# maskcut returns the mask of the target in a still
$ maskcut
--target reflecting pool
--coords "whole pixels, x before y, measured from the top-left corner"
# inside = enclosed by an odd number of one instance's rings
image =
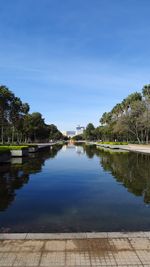
[[[63,146],[59,145],[50,147],[48,151],[32,154],[27,158],[13,158],[11,164],[4,164],[0,165],[0,232],[70,232],[101,231],[127,231],[150,230],[150,156],[142,154],[98,149],[94,146],[68,144]]]

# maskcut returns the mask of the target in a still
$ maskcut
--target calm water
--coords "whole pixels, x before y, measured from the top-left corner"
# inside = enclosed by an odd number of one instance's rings
[[[99,231],[150,230],[150,156],[146,155],[125,152],[123,153],[100,150],[92,146],[77,146],[69,145],[67,146],[55,146],[46,152],[30,156],[28,159],[14,159],[11,165],[5,164],[0,166],[0,232],[74,232]]]

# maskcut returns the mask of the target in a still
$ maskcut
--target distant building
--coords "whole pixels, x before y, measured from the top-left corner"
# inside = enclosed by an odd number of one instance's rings
[[[85,127],[78,125],[76,128],[76,135],[78,135],[83,134],[83,133],[85,129]]]
[[[64,132],[64,135],[68,137],[72,137],[76,135],[76,132],[74,131],[68,131]]]
[[[78,135],[83,134],[83,133],[85,129],[85,127],[79,125],[76,127],[76,131],[67,131],[63,132],[64,136],[71,137],[71,138],[75,136],[76,135]]]

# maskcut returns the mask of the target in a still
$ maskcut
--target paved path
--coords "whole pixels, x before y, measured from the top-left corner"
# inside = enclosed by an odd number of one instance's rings
[[[134,145],[121,146],[121,148],[129,151],[137,152],[146,154],[150,154],[150,145],[136,145],[132,144]]]
[[[101,266],[105,267],[116,266],[125,267],[150,266],[150,232],[142,232],[138,233],[97,233],[81,234],[21,234],[14,235],[8,234],[0,234],[0,267],[18,266],[23,267],[28,266],[57,267],[64,266],[68,267],[75,266],[77,267],[82,266]]]
[[[132,145],[128,144],[130,145],[116,145],[102,144],[102,145],[94,143],[98,146],[96,147],[104,147],[112,149],[116,149],[114,150],[117,151],[116,147],[117,148],[121,150],[124,150],[134,152],[142,153],[146,154],[150,154],[150,145],[138,145],[130,144]]]

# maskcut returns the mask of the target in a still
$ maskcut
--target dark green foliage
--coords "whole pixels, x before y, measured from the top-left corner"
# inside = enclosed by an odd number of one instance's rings
[[[14,164],[10,166],[11,165],[1,165],[0,170],[0,178],[1,176],[0,183],[0,211],[3,211],[8,208],[8,207],[16,197],[16,190],[23,187],[24,185],[28,183],[30,178],[30,174],[40,173],[45,161],[46,160],[50,158],[54,158],[62,147],[61,145],[53,145],[50,150],[42,152],[42,151],[34,157],[33,158],[31,157],[26,160],[23,164]],[[7,173],[7,175],[4,174]]]
[[[105,171],[111,172],[112,175],[118,182],[123,184],[128,190],[130,192],[137,196],[142,196],[144,200],[145,203],[150,203],[150,175],[149,177],[150,169],[150,159],[149,155],[130,153],[122,153],[121,151],[121,155],[117,152],[110,153],[110,150],[106,151],[107,150],[99,150],[99,154],[101,158],[100,164],[101,164]]]
[[[94,125],[91,123],[89,123],[86,128],[84,132],[84,135],[83,135],[85,139],[91,141],[96,140],[95,129]]]
[[[150,136],[150,85],[145,85],[142,90],[142,94],[137,92],[131,94],[125,99],[120,103],[116,104],[114,108],[109,112],[105,112],[100,119],[100,122],[102,126],[100,130],[101,134],[101,140],[106,141],[125,141],[143,143],[145,142],[148,143]]]
[[[62,134],[57,128],[54,124],[52,124],[48,126],[49,128],[49,139],[54,141],[63,139],[63,135]]]
[[[73,137],[72,136],[72,140],[76,141],[80,141],[84,140],[84,138],[83,134],[79,134],[81,135],[77,135]]]
[[[50,139],[54,140],[58,140],[63,139],[62,135],[55,125],[49,125],[45,124],[44,119],[41,113],[37,112],[30,114],[29,112],[30,108],[28,103],[23,103],[20,98],[15,96],[6,86],[1,85],[0,88],[0,126],[1,136],[0,138],[1,144],[8,143],[8,144],[13,143],[19,144],[23,143],[38,142],[49,142]]]

